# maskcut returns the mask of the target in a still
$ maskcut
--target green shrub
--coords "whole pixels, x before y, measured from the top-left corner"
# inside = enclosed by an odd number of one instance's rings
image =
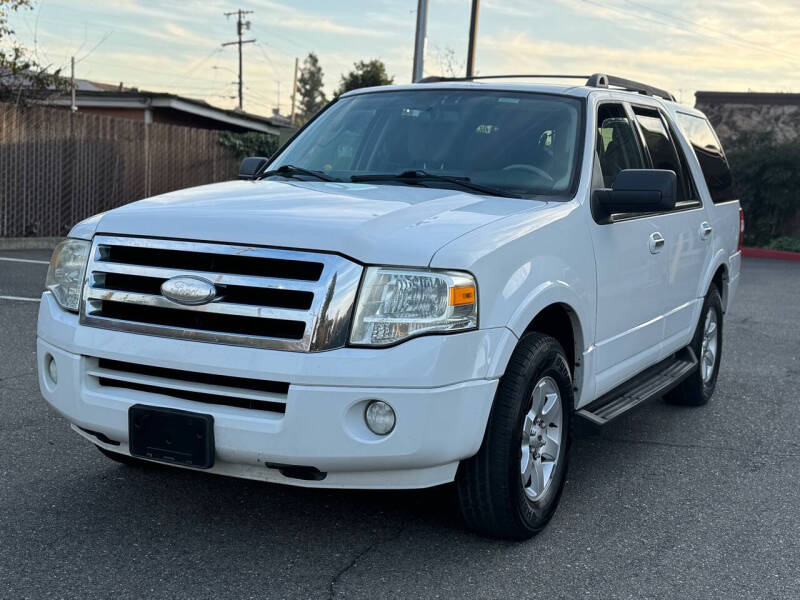
[[[773,240],[768,247],[769,249],[796,252],[800,253],[800,238],[786,236],[782,236]]]
[[[240,158],[251,156],[256,156],[269,157],[276,152],[279,146],[278,137],[264,133],[254,132],[239,133],[227,132],[221,132],[219,138],[219,143],[223,146],[231,150]]]
[[[744,241],[747,246],[765,247],[792,233],[789,229],[789,224],[800,209],[800,141],[775,143],[772,139],[758,139],[752,137],[739,140],[729,157],[737,193],[744,211],[746,225]]]

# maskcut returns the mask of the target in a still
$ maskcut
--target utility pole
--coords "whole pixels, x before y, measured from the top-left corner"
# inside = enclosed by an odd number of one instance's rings
[[[299,59],[300,58],[296,57],[295,62],[294,75],[294,79],[292,92],[291,99],[291,111],[290,120],[293,125],[295,124],[296,108],[296,98],[297,84],[299,68]]]
[[[227,17],[233,15],[237,15],[237,31],[238,41],[223,43],[222,46],[238,45],[238,90],[239,110],[243,110],[243,73],[242,50],[242,44],[255,43],[256,39],[242,40],[242,34],[245,29],[250,30],[250,21],[245,21],[244,16],[253,12],[240,9],[236,11],[223,13]]]
[[[416,28],[414,51],[414,59],[412,73],[412,84],[423,78],[423,66],[425,49],[427,20],[428,4],[427,0],[418,0]]]
[[[469,36],[468,51],[466,67],[466,75],[468,78],[474,76],[475,54],[475,50],[478,24],[479,6],[480,0],[472,0],[472,5],[470,23]]]
[[[75,73],[75,59],[73,55],[71,58],[71,76],[70,80],[71,96],[71,104],[70,108],[73,113],[78,110],[76,103],[76,96]]]
[[[276,115],[280,115],[280,82],[278,79],[276,82],[277,86],[276,101],[276,106],[275,113]]]

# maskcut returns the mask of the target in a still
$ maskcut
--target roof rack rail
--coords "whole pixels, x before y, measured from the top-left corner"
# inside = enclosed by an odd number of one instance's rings
[[[662,89],[638,82],[614,76],[599,73],[595,73],[589,77],[586,83],[587,87],[607,88],[611,87],[620,88],[626,91],[631,91],[641,94],[655,96],[666,100],[675,101],[675,97],[670,93]]]
[[[541,74],[476,75],[467,77],[453,77],[429,76],[421,79],[416,83],[454,82],[493,79],[524,78],[561,79],[585,79],[586,87],[607,88],[612,87],[641,94],[654,96],[675,102],[675,97],[670,93],[662,89],[624,78],[598,73],[591,75]]]
[[[429,76],[421,79],[416,83],[430,83],[454,81],[467,81],[489,79],[524,78],[550,78],[573,79],[587,79],[589,75],[575,75],[553,74],[510,74],[506,75],[475,75],[468,77],[455,77]]]

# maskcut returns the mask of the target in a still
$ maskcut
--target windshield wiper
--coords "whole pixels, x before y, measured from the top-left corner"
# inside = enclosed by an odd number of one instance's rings
[[[422,170],[407,170],[400,173],[390,174],[373,174],[355,175],[351,176],[351,182],[358,182],[395,181],[405,181],[410,183],[426,181],[440,181],[450,183],[468,189],[482,193],[492,195],[517,198],[520,196],[509,193],[497,188],[486,186],[471,182],[469,177],[461,176],[449,176],[432,173]]]
[[[282,165],[276,169],[266,171],[259,175],[258,175],[257,179],[262,179],[273,176],[277,176],[292,177],[298,175],[306,175],[323,181],[336,182],[341,182],[341,180],[327,175],[322,172],[303,168],[292,165]]]

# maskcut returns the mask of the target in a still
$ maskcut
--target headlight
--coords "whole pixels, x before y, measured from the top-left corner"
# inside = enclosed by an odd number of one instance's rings
[[[355,345],[385,346],[425,333],[461,331],[477,328],[477,293],[475,279],[470,274],[450,271],[411,270],[382,267],[369,267],[366,271],[359,293],[350,342]]]
[[[90,241],[67,239],[57,245],[50,262],[46,280],[46,289],[50,291],[60,306],[67,310],[77,312],[79,308],[79,303],[84,276],[91,245]]]

